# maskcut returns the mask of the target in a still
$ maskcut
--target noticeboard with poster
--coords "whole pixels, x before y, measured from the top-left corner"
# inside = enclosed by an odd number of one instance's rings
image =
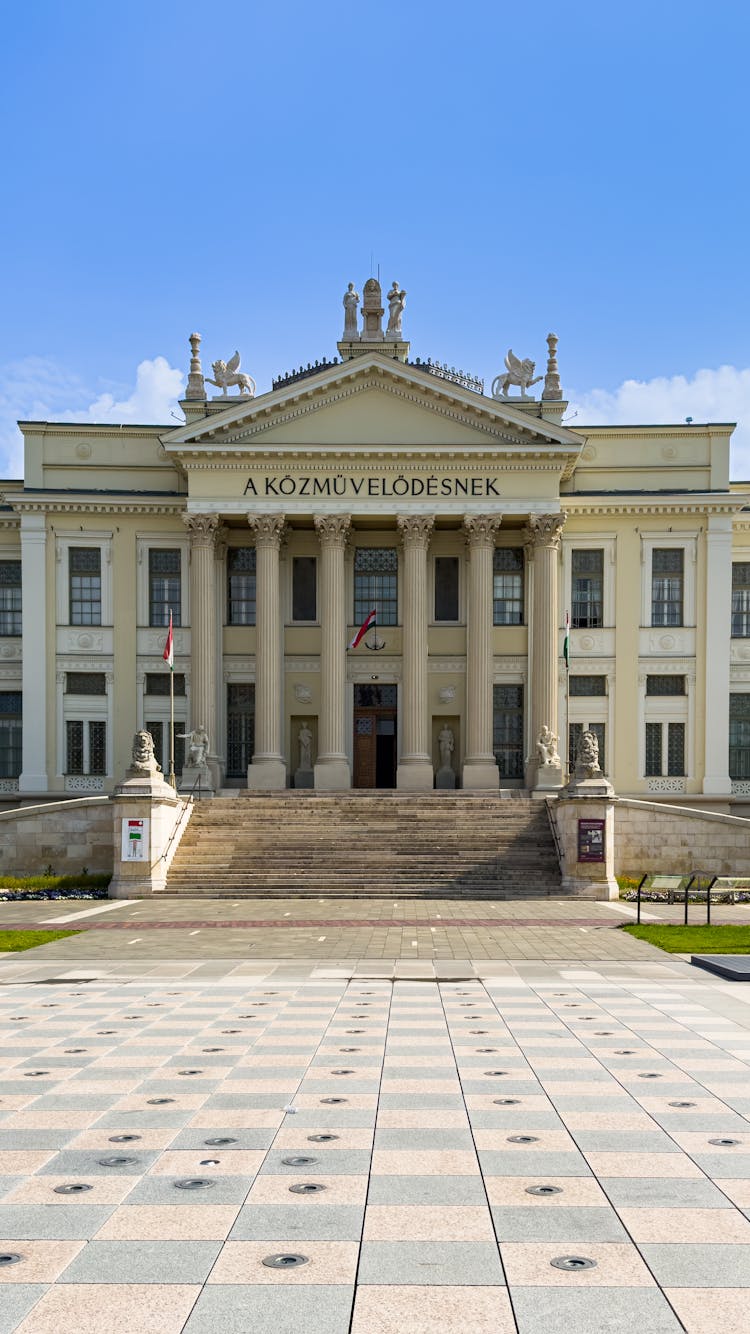
[[[579,863],[605,862],[605,823],[604,819],[578,819],[578,855],[577,859]]]

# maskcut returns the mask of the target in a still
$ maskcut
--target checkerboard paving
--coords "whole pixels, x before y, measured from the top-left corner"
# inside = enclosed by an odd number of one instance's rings
[[[85,982],[62,976],[35,984],[4,972],[0,993],[0,1333],[209,1334],[272,1329],[275,1334],[388,1334],[631,1331],[635,1324],[649,1334],[746,1330],[750,1263],[750,1008],[737,984],[692,980],[684,964],[583,967],[530,963],[453,981],[266,970],[238,978],[235,968],[122,975]],[[305,1257],[274,1268],[263,1262],[277,1255]],[[558,1267],[561,1256],[596,1262]]]

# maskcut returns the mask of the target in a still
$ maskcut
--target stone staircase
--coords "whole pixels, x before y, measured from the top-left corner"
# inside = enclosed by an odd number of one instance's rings
[[[168,896],[269,898],[280,897],[507,899],[560,895],[560,873],[545,802],[513,795],[458,793],[409,794],[393,792],[297,793],[242,793],[197,803],[171,865],[165,892]]]

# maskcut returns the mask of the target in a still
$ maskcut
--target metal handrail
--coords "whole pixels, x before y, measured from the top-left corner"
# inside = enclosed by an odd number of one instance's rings
[[[552,813],[551,804],[550,800],[545,800],[548,821],[550,829],[552,833],[554,843],[559,866],[562,871],[563,868],[563,861],[561,845],[555,819]]]
[[[196,789],[200,801],[201,781],[200,775],[198,775],[190,791],[185,797],[185,806],[180,816],[173,829],[167,844],[159,860],[165,860],[181,826],[186,817],[188,809],[194,804]]]

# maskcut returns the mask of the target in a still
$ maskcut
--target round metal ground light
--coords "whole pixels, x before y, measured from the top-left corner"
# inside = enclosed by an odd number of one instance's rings
[[[206,1178],[188,1178],[174,1182],[175,1188],[183,1190],[198,1190],[211,1188],[215,1183],[214,1181]]]
[[[330,1105],[337,1105],[347,1103],[349,1099],[342,1097],[325,1097],[320,1099],[321,1104]]]
[[[579,1271],[592,1268],[597,1267],[597,1261],[587,1257],[572,1255],[558,1257],[550,1261],[550,1266],[567,1271]]]
[[[515,1135],[507,1137],[507,1142],[523,1144],[538,1142],[538,1137],[530,1135]]]
[[[315,1164],[319,1161],[314,1157],[298,1155],[281,1158],[282,1165],[297,1167],[306,1166]]]
[[[263,1258],[262,1264],[267,1267],[277,1269],[282,1269],[298,1267],[309,1262],[309,1257],[303,1255],[299,1253],[276,1253]]]
[[[719,1137],[715,1138],[708,1139],[708,1144],[725,1147],[740,1145],[741,1141],[737,1139],[728,1137]]]
[[[219,1147],[234,1144],[238,1142],[236,1138],[223,1136],[212,1137],[205,1140],[204,1145],[212,1147]]]
[[[563,1193],[563,1188],[544,1184],[532,1186],[525,1188],[525,1192],[531,1195],[545,1197]]]
[[[134,1134],[127,1133],[123,1134],[115,1135],[109,1137],[109,1142],[116,1143],[124,1143],[138,1141],[142,1138],[140,1135]]]
[[[21,1253],[3,1252],[0,1255],[0,1266],[8,1266],[22,1262],[25,1257]]]
[[[338,1140],[340,1136],[330,1133],[321,1133],[319,1134],[314,1134],[307,1137],[309,1142],[316,1142],[325,1143]]]
[[[97,1160],[99,1165],[107,1167],[116,1167],[136,1164],[139,1160],[133,1157],[117,1156],[110,1156]]]
[[[521,1100],[514,1098],[500,1098],[492,1100],[495,1105],[507,1106],[510,1105],[518,1105]]]
[[[53,1188],[54,1192],[63,1195],[71,1195],[89,1191],[93,1188],[91,1184],[83,1183],[66,1183]]]
[[[668,1103],[669,1107],[682,1108],[692,1108],[696,1106],[694,1102],[679,1100],[675,1100]]]
[[[288,1188],[291,1193],[302,1194],[308,1194],[319,1193],[324,1191],[328,1188],[322,1183],[305,1182],[294,1184]]]

